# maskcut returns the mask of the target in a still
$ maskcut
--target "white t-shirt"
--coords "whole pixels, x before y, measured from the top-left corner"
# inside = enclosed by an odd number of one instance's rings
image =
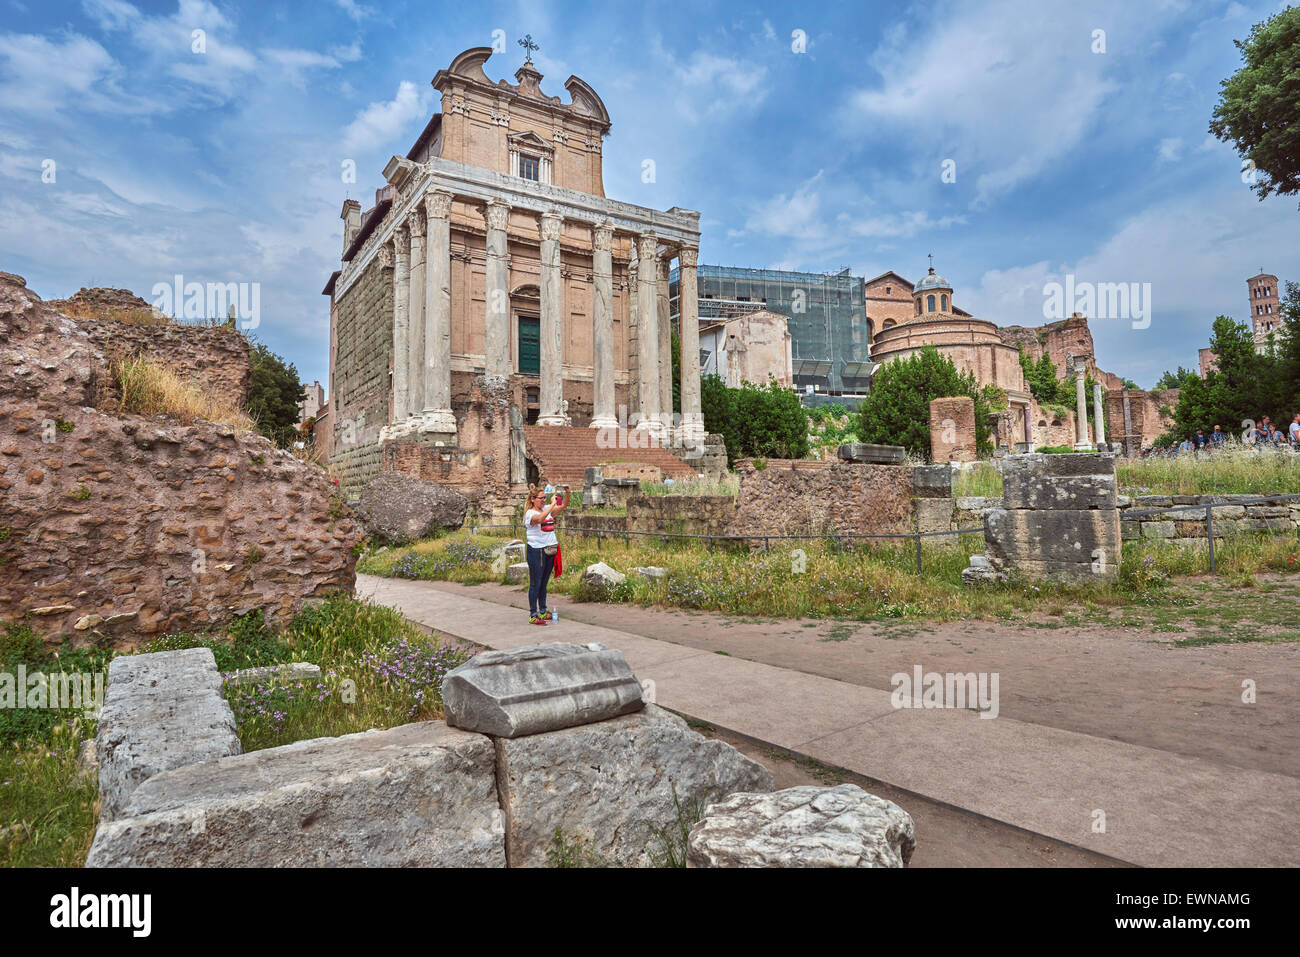
[[[547,532],[542,530],[541,523],[533,524],[532,518],[541,513],[537,510],[531,509],[525,512],[524,519],[527,544],[535,548],[541,548],[559,543],[554,531]]]
[[[1292,422],[1290,426],[1290,432],[1293,442],[1300,443],[1300,423]]]

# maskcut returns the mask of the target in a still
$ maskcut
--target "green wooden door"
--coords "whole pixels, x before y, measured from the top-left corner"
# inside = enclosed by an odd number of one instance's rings
[[[519,316],[518,321],[518,373],[526,375],[540,375],[540,329],[538,317],[528,316]]]

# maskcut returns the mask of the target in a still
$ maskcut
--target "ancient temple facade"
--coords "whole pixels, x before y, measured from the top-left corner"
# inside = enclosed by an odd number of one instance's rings
[[[391,158],[369,211],[350,199],[343,207],[344,243],[341,266],[324,289],[331,302],[331,396],[335,435],[333,465],[345,489],[357,489],[382,468],[397,468],[450,484],[486,502],[514,497],[540,466],[529,439],[539,429],[588,429],[583,447],[699,444],[703,438],[698,360],[682,364],[679,414],[674,414],[667,279],[674,260],[692,294],[698,253],[699,213],[681,208],[658,210],[605,198],[601,149],[612,123],[600,96],[576,75],[564,81],[569,100],[542,92],[542,75],[527,61],[515,72],[515,83],[491,80],[483,70],[493,51],[484,46],[464,51],[432,79],[442,105],[406,155]],[[698,357],[698,307],[690,292],[680,302],[681,355]]]

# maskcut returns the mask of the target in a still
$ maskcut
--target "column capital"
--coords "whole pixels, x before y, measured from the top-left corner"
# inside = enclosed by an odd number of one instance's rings
[[[426,218],[424,212],[418,208],[410,210],[405,224],[410,234],[412,240],[424,238],[426,233]]]
[[[540,224],[541,240],[546,241],[559,241],[564,220],[560,214],[552,210],[547,210],[540,215]]]
[[[652,261],[657,257],[658,239],[654,233],[642,233],[637,238],[637,245],[638,261]]]
[[[698,246],[688,246],[682,245],[678,251],[679,265],[684,268],[696,268],[698,263]]]
[[[402,256],[406,254],[408,248],[410,236],[410,231],[406,223],[404,222],[397,225],[394,229],[392,234],[391,243],[397,255]]]
[[[487,230],[503,230],[507,229],[509,214],[512,207],[507,203],[494,199],[485,202],[481,207],[486,222]]]
[[[593,225],[593,243],[596,250],[603,251],[611,251],[614,232],[614,225],[608,220],[603,220]]]
[[[657,258],[656,262],[657,272],[657,276],[660,281],[667,281],[671,270],[671,262],[672,256],[666,253]]]
[[[429,218],[446,219],[449,215],[451,205],[454,195],[451,191],[444,189],[430,189],[422,196],[424,211]]]

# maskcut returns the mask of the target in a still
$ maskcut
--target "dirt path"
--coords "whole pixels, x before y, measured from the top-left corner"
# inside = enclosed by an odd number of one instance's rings
[[[925,672],[997,672],[1000,677],[1000,714],[1025,721],[1251,769],[1300,776],[1300,643],[1225,643],[1180,647],[1177,642],[1201,631],[1160,631],[1148,622],[1131,625],[1101,622],[1037,627],[985,621],[868,623],[820,619],[760,620],[676,609],[560,601],[560,626],[546,631],[544,640],[560,640],[564,617],[878,689],[891,689],[891,676],[921,666]],[[434,587],[524,609],[527,594],[513,586],[429,582]],[[1255,704],[1242,703],[1243,681],[1254,681],[1258,696]],[[1215,625],[1199,608],[1187,625]]]

